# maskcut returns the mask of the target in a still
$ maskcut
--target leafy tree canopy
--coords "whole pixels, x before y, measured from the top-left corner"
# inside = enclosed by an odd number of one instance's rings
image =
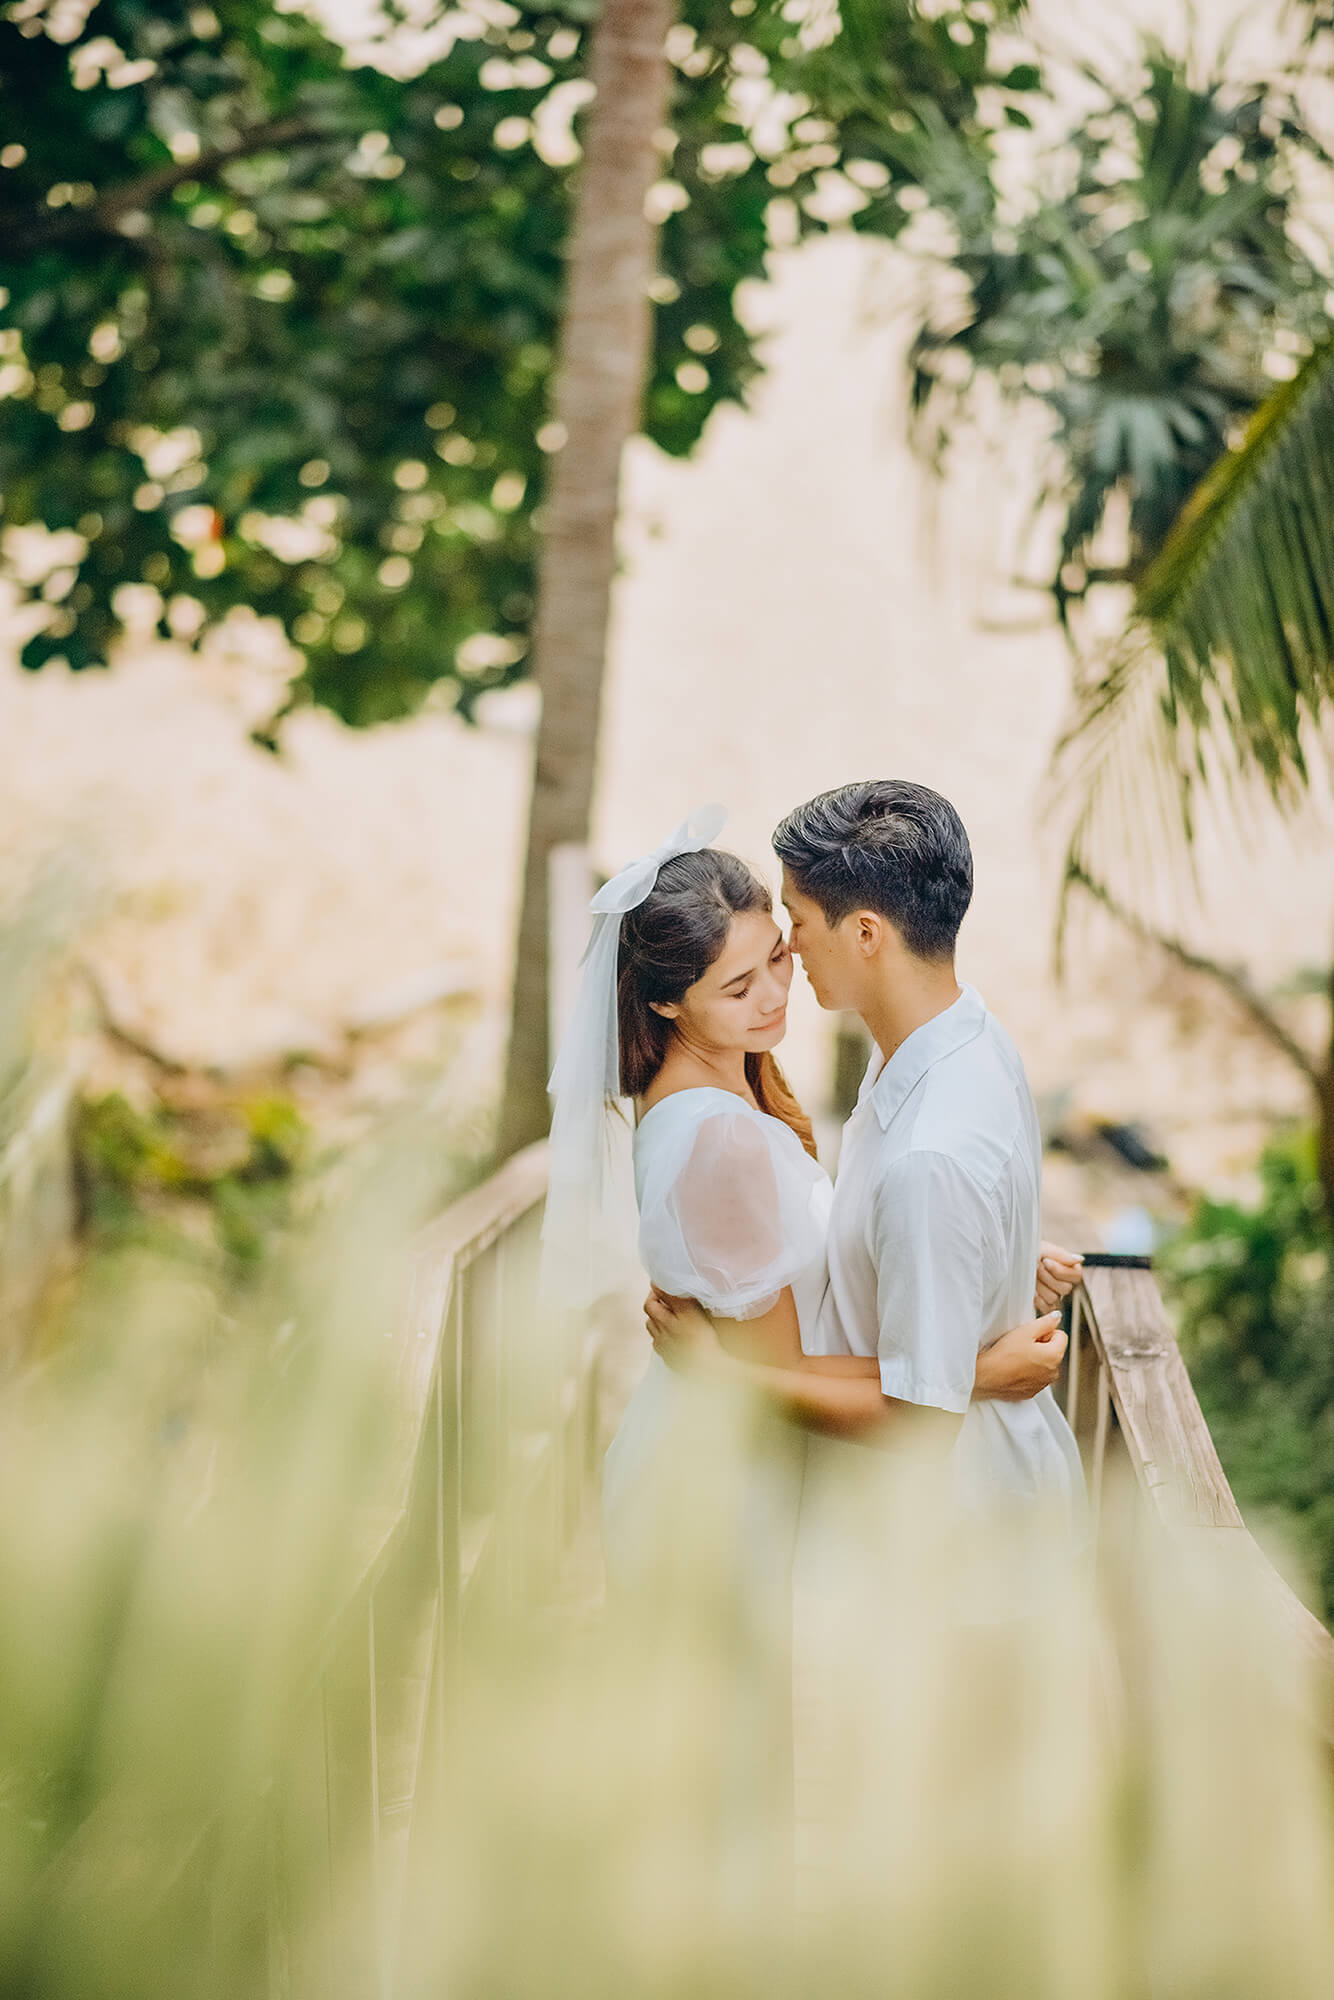
[[[162,628],[190,638],[242,604],[278,618],[306,659],[296,691],[360,723],[411,711],[439,679],[455,681],[462,705],[524,673],[544,454],[560,445],[546,419],[567,216],[590,11],[583,0],[474,0],[417,36],[417,73],[396,76],[392,39],[376,63],[351,58],[304,13],[249,0],[14,0],[0,23],[0,482],[7,524],[64,531],[55,568],[35,584],[25,663],[102,664],[118,630],[117,591],[129,582],[159,593]],[[735,305],[741,282],[762,275],[777,196],[797,236],[859,201],[858,225],[892,237],[908,218],[926,144],[940,127],[979,156],[1037,75],[991,68],[991,28],[1016,0],[970,0],[925,19],[908,0],[857,0],[832,50],[772,0],[689,0],[670,42],[676,89],[664,156],[654,365],[644,429],[666,451],[687,453],[718,401],[741,398],[759,363]]]
[[[1008,398],[1036,398],[1051,412],[1055,452],[1038,504],[1055,508],[1061,522],[1059,553],[1048,585],[1062,614],[1098,580],[1136,580],[1157,553],[1194,486],[1229,448],[1277,378],[1291,373],[1327,325],[1329,257],[1298,231],[1303,161],[1329,162],[1302,111],[1293,77],[1236,83],[1219,73],[1196,81],[1192,64],[1148,43],[1142,72],[1120,90],[1087,71],[1084,84],[1096,95],[1087,115],[1038,161],[1028,189],[1001,202],[988,183],[964,184],[966,201],[945,188],[940,198],[958,228],[955,266],[967,282],[966,298],[922,327],[914,345],[914,402],[924,429],[939,449],[983,374]],[[1104,537],[1113,501],[1125,509],[1126,526],[1108,541]]]

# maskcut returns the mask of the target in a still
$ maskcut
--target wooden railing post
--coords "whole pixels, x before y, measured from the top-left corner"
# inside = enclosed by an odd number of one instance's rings
[[[325,1733],[331,1909],[339,1978],[346,1988],[380,2000],[381,1988],[377,1853],[380,1832],[376,1739],[376,1706],[368,1593],[361,1600],[323,1677],[321,1693]]]

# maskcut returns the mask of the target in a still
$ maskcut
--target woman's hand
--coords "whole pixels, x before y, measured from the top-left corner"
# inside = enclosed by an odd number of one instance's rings
[[[1035,1305],[1039,1313],[1045,1314],[1057,1308],[1079,1283],[1082,1275],[1082,1257],[1044,1240],[1040,1245],[1035,1291]]]
[[[652,1288],[645,1301],[646,1326],[659,1356],[677,1372],[721,1372],[725,1364],[725,1356],[712,1321],[695,1300],[670,1296]]]
[[[1059,1313],[1052,1312],[1036,1322],[1010,1329],[978,1355],[973,1394],[975,1399],[1025,1401],[1056,1383],[1069,1339],[1059,1327]]]

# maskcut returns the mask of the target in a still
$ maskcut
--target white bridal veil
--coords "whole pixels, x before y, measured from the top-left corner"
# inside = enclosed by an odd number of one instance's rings
[[[542,1232],[541,1294],[544,1300],[576,1310],[590,1306],[630,1277],[636,1262],[637,1221],[630,1155],[631,1121],[620,1101],[617,971],[622,916],[646,900],[667,860],[708,847],[722,830],[728,813],[720,804],[700,806],[656,849],[622,869],[591,899],[592,927],[576,1003],[564,1034],[549,1086],[553,1099],[549,1185]]]

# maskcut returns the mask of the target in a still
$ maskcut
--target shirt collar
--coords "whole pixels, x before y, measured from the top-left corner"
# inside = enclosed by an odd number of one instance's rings
[[[958,1000],[913,1031],[877,1072],[881,1053],[874,1047],[859,1097],[859,1104],[869,1097],[884,1130],[929,1068],[979,1036],[986,1020],[986,1005],[974,988],[964,985]]]

